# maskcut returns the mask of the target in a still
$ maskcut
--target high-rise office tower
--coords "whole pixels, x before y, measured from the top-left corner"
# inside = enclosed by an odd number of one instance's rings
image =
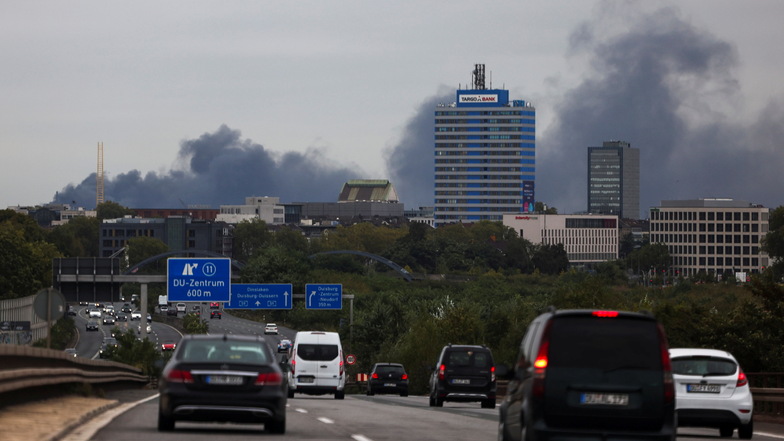
[[[640,162],[639,149],[632,148],[630,143],[622,141],[607,141],[600,147],[588,147],[588,212],[596,214],[613,214],[623,218],[638,219],[640,214]]]
[[[533,212],[535,196],[535,108],[523,100],[509,100],[509,90],[489,88],[485,87],[485,70],[483,64],[476,64],[473,72],[471,88],[456,90],[456,102],[449,104],[439,104],[435,111],[435,189],[434,222],[436,226],[458,222],[474,222],[482,220],[502,221],[504,213]]]

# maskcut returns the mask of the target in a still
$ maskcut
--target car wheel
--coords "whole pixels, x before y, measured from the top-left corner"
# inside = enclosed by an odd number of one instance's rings
[[[339,400],[343,400],[345,395],[345,392],[343,391],[336,391],[335,395],[335,399]]]
[[[720,437],[727,438],[732,436],[734,431],[734,427],[730,426],[723,426],[719,428],[719,431]]]
[[[284,418],[280,420],[271,421],[266,424],[266,428],[268,432],[275,434],[284,434],[286,430],[286,419]]]
[[[436,396],[435,399],[435,407],[443,407],[444,401],[444,399]]]
[[[408,395],[408,393],[406,392],[402,393],[399,395],[402,397],[407,397]]]
[[[289,389],[288,392],[288,398],[294,398],[295,391],[293,389]]]
[[[159,412],[158,421],[158,431],[170,431],[174,429],[175,423],[175,419],[166,416]]]
[[[496,407],[496,403],[495,400],[483,400],[481,403],[481,407],[484,408],[494,409]]]
[[[749,423],[739,426],[738,431],[738,435],[740,439],[751,439],[753,435],[753,421],[749,421]]]
[[[368,396],[373,396],[374,394],[375,393],[371,390],[368,390],[367,393]]]

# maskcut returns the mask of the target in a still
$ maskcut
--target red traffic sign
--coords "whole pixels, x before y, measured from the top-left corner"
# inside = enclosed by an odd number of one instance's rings
[[[346,356],[346,363],[350,365],[352,365],[356,363],[356,357],[352,354],[350,354]]]

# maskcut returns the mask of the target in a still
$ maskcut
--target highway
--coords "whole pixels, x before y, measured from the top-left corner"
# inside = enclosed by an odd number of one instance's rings
[[[477,403],[446,403],[443,408],[429,408],[427,396],[383,396],[347,395],[345,400],[336,400],[331,396],[316,396],[298,395],[288,400],[287,417],[287,432],[283,435],[272,435],[265,432],[263,424],[253,425],[177,422],[174,432],[157,432],[158,397],[152,391],[152,396],[112,418],[94,419],[86,424],[95,426],[88,437],[65,437],[69,441],[135,441],[141,439],[170,440],[256,440],[260,436],[278,439],[368,441],[395,440],[496,440],[498,409],[481,409]],[[207,307],[201,312],[209,323],[210,333],[262,334],[264,324],[237,318],[224,311],[222,319],[209,319]],[[77,347],[80,355],[94,357],[101,339],[110,332],[111,326],[101,326],[101,332],[84,332],[85,311],[79,310],[77,321],[80,337]],[[755,440],[784,440],[784,424],[757,423],[754,436]],[[685,428],[679,430],[677,441],[721,439],[717,430]],[[181,336],[177,330],[163,323],[153,322],[150,339],[157,343],[169,339],[178,341]],[[269,336],[271,346],[282,338],[293,339],[294,331],[280,327],[281,335]],[[136,327],[139,322],[127,322],[118,325]]]

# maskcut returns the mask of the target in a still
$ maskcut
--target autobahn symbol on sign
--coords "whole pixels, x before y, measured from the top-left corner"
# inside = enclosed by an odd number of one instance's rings
[[[342,309],[342,284],[307,284],[305,293],[306,299],[306,309]]]
[[[231,289],[231,299],[228,303],[224,305],[224,309],[292,309],[292,284],[232,284]]]

